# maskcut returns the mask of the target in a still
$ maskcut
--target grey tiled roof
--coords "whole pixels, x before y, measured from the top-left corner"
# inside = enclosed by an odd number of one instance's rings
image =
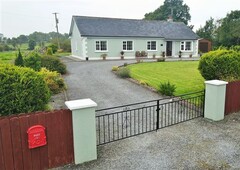
[[[179,39],[192,40],[200,38],[187,26],[184,23],[180,22],[157,21],[138,20],[134,19],[125,19],[107,18],[95,17],[77,16],[73,16],[73,20],[75,21],[78,28],[82,36],[86,36],[109,37],[161,37],[167,39],[172,39],[177,40]]]

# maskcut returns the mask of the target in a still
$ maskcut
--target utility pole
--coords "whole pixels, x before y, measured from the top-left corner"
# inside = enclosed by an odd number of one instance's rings
[[[60,49],[59,36],[58,38],[59,34],[58,25],[59,21],[57,17],[57,14],[59,13],[56,12],[52,14],[56,15],[55,16],[56,27],[57,33],[57,39],[58,45],[58,49]]]

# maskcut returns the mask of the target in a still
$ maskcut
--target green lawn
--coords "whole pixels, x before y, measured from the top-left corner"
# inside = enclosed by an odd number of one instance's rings
[[[0,64],[3,63],[13,63],[15,58],[16,58],[16,56],[17,52],[15,51],[10,51],[6,52],[0,52]]]
[[[187,93],[199,91],[204,89],[204,80],[197,68],[198,66],[198,61],[179,61],[177,62],[162,62],[146,63],[142,63],[130,65],[128,67],[130,68],[131,72],[131,77],[135,79],[141,81],[139,80],[145,81],[148,85],[153,87],[158,90],[160,82],[165,82],[169,81],[171,83],[176,85],[176,90],[175,95],[179,95]]]

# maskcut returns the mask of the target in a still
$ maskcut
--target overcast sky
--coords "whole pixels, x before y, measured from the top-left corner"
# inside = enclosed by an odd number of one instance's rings
[[[163,4],[164,0],[60,0],[0,0],[0,33],[3,33],[5,37],[15,37],[21,34],[27,35],[35,31],[42,32],[48,32],[55,31],[55,22],[53,12],[58,12],[59,24],[59,31],[62,33],[68,33],[69,31],[72,15],[92,16],[105,17],[140,19],[144,18],[144,14],[153,11],[161,5]],[[232,10],[240,10],[240,0],[183,0],[190,8],[190,13],[192,18],[190,24],[195,25],[194,30],[205,24],[205,21],[211,17],[219,19],[223,17]]]

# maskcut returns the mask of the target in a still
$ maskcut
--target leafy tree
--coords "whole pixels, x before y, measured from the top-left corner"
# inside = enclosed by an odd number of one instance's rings
[[[233,45],[239,45],[240,43],[240,10],[234,10],[236,11],[231,11],[231,13],[227,14],[227,16],[221,20],[220,21],[220,25],[218,29],[217,30],[217,40],[220,46],[221,45],[229,47]]]
[[[20,45],[24,43],[27,43],[28,41],[28,37],[25,35],[21,35],[17,37],[17,40]]]
[[[171,15],[172,13],[172,17],[173,21],[178,21],[183,22],[187,25],[189,20],[191,20],[191,16],[189,12],[190,9],[188,5],[184,4],[183,5],[183,0],[165,0],[163,5],[162,5],[153,12],[147,13],[145,15],[144,19],[149,20],[164,20],[168,19]]]
[[[17,38],[12,38],[10,42],[11,45],[15,48],[16,48],[18,43]]]
[[[208,20],[207,20],[204,26],[199,28],[200,29],[196,30],[197,35],[201,37],[202,38],[203,38],[213,41],[216,35],[216,31],[217,27],[213,18],[212,17]]]
[[[31,38],[28,42],[29,50],[34,50],[34,49],[36,45],[36,41],[35,41],[32,39]]]
[[[24,63],[22,55],[20,51],[20,48],[16,59],[15,60],[15,65],[18,66],[24,66]]]
[[[49,34],[40,32],[35,32],[31,34],[30,34],[28,38],[34,40],[36,42],[45,42],[50,40],[50,38]]]

